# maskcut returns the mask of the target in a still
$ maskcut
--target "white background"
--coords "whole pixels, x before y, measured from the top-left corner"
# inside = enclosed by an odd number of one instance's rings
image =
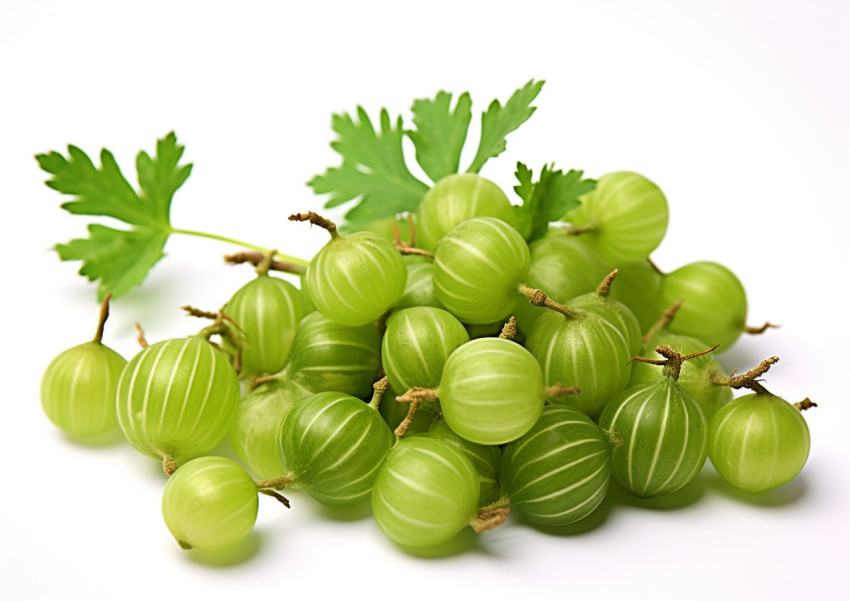
[[[443,2],[90,2],[4,0],[0,6],[0,177],[3,205],[0,237],[5,273],[2,296],[3,417],[0,426],[4,467],[0,540],[0,596],[6,599],[43,598],[126,599],[179,598],[329,598],[510,598],[533,593],[542,598],[607,599],[821,598],[847,590],[850,524],[847,277],[848,169],[850,165],[850,4],[836,0],[740,2]],[[470,90],[478,112],[494,97],[503,99],[531,78],[547,79],[531,121],[509,139],[508,151],[481,172],[508,188],[516,160],[585,169],[590,176],[624,168],[644,173],[663,187],[671,206],[670,232],[653,258],[665,270],[702,258],[732,267],[748,288],[751,324],[769,319],[783,326],[759,338],[746,338],[720,357],[727,368],[746,368],[775,353],[783,360],[767,375],[768,388],[794,402],[808,395],[821,406],[806,414],[813,440],[809,463],[794,483],[758,497],[735,493],[707,466],[699,481],[668,501],[640,502],[614,492],[594,518],[559,533],[546,533],[517,522],[477,538],[469,532],[432,557],[415,557],[392,546],[364,510],[333,514],[295,493],[290,511],[263,497],[256,533],[230,556],[180,551],[160,519],[160,496],[165,480],[157,464],[119,441],[87,447],[66,439],[42,414],[38,397],[40,374],[53,355],[92,336],[97,312],[93,288],[48,249],[84,232],[86,218],[69,216],[57,207],[63,198],[45,187],[33,155],[74,143],[92,154],[106,146],[131,175],[134,154],[174,128],[196,168],[172,206],[173,225],[216,232],[309,257],[325,242],[323,232],[284,220],[288,213],[322,206],[304,182],[339,159],[330,149],[330,115],[362,104],[373,114],[382,106],[406,115],[413,98]],[[105,341],[128,357],[135,352],[133,321],[142,322],[151,341],[195,332],[202,324],[181,314],[181,303],[214,309],[251,276],[249,269],[223,267],[220,255],[235,249],[216,242],[175,237],[143,286],[114,303]]]

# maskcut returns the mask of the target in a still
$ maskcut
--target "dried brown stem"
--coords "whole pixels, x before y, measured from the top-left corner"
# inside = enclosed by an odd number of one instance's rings
[[[417,255],[422,256],[433,259],[435,255],[431,252],[423,249],[414,248],[403,243],[400,245],[396,244],[396,248],[402,255]]]
[[[677,312],[683,303],[682,299],[679,299],[670,307],[665,310],[659,320],[653,324],[642,338],[642,342],[646,343],[658,332],[669,327],[675,317]]]
[[[663,359],[651,359],[639,356],[633,357],[628,361],[638,361],[663,367],[662,374],[667,377],[678,379],[681,369],[682,364],[686,361],[706,354],[715,350],[719,344],[704,350],[687,355],[683,355],[668,346],[661,345],[656,347],[655,351],[663,356]]]
[[[769,322],[765,322],[762,326],[744,326],[744,332],[748,334],[752,334],[756,335],[764,333],[767,329],[774,328],[779,328],[780,326]]]
[[[112,292],[111,291],[106,294],[101,305],[98,323],[95,335],[92,341],[98,344],[102,343],[102,340],[104,332],[104,327],[109,315],[109,302],[112,296]]]
[[[393,433],[398,438],[403,437],[409,429],[411,425],[416,412],[423,401],[421,398],[415,398],[409,402],[408,412],[403,420],[396,428]]]
[[[796,403],[794,403],[794,407],[801,411],[801,412],[809,409],[818,406],[817,404],[813,402],[807,397],[803,401]]]
[[[269,496],[277,500],[285,506],[285,507],[290,508],[290,504],[289,499],[274,490],[266,489],[259,489],[259,493]]]
[[[338,235],[336,224],[329,220],[311,211],[306,213],[298,213],[290,215],[288,219],[291,221],[295,221],[302,222],[307,221],[324,229],[330,234],[332,238],[336,238]]]
[[[169,454],[165,454],[162,458],[162,463],[165,474],[170,478],[178,468],[178,467],[173,457]]]
[[[736,389],[747,388],[759,393],[767,392],[759,382],[759,378],[769,370],[771,366],[779,361],[779,356],[773,356],[762,361],[759,365],[743,374],[735,375],[735,370],[728,378],[724,377],[720,374],[715,374],[712,378],[712,382],[718,385],[727,386]]]
[[[531,303],[537,306],[543,306],[558,312],[568,318],[574,318],[578,316],[578,312],[554,301],[550,298],[541,290],[529,287],[524,284],[520,284],[518,291],[527,297]]]
[[[396,397],[396,402],[413,402],[414,400],[425,401],[435,401],[438,397],[438,389],[432,389],[421,387],[414,387],[405,392],[404,394]]]
[[[137,322],[135,322],[135,328],[137,332],[137,336],[136,339],[141,348],[145,348],[150,345],[146,339],[144,331],[141,325]]]
[[[517,326],[517,322],[514,316],[511,316],[507,322],[503,327],[499,335],[499,338],[514,340],[518,332]]]
[[[577,387],[563,387],[560,382],[556,383],[556,384],[545,389],[546,396],[563,396],[579,394],[581,391],[581,389]]]
[[[510,510],[510,506],[504,506],[499,502],[493,504],[479,509],[477,516],[472,521],[470,525],[477,534],[486,531],[491,530],[504,524],[507,520]]]
[[[189,305],[185,305],[180,307],[187,312],[190,316],[209,319],[218,320],[219,318],[219,312],[213,312],[205,311],[196,308]]]
[[[611,284],[612,284],[618,274],[618,269],[614,269],[612,272],[605,276],[605,277],[596,289],[595,293],[601,297],[606,298],[609,296]]]
[[[565,230],[568,235],[580,235],[586,233],[593,232],[596,228],[595,226],[588,224],[589,225],[579,226],[572,225],[566,227]]]

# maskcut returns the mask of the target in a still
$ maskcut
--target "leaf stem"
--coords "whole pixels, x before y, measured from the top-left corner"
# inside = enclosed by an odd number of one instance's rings
[[[260,246],[228,237],[210,233],[179,228],[169,228],[169,233],[176,234],[180,234],[198,237],[216,240],[251,249],[266,254],[272,250]],[[306,267],[309,265],[309,261],[301,258],[279,253],[275,253],[275,257],[279,260]]]

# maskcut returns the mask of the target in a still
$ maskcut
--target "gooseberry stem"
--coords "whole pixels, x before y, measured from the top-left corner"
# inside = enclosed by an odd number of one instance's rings
[[[389,388],[389,382],[387,377],[385,375],[373,384],[373,395],[371,401],[369,402],[369,406],[374,409],[378,409],[383,399],[384,395]]]
[[[779,328],[780,326],[766,321],[762,326],[744,326],[744,332],[748,334],[752,334],[756,335],[764,333],[767,329],[772,328]]]
[[[269,254],[253,251],[242,251],[240,252],[224,256],[224,261],[233,265],[245,263],[250,263],[258,267]],[[298,264],[282,261],[272,258],[269,265],[268,269],[276,271],[298,275],[304,274],[306,270],[304,266]],[[273,254],[277,251],[269,251]]]
[[[728,378],[718,374],[713,375],[711,381],[715,384],[726,386],[736,389],[745,388],[752,390],[757,394],[768,394],[768,391],[759,383],[758,378],[768,371],[772,365],[779,361],[779,356],[773,356],[762,361],[759,365],[745,373],[740,375],[736,375],[734,370]]]
[[[642,343],[647,343],[658,332],[669,327],[673,320],[683,301],[679,299],[670,307],[665,310],[662,315],[647,331],[642,338]]]
[[[502,329],[498,337],[503,339],[514,340],[518,332],[517,326],[517,322],[514,316],[511,316],[505,324]]]
[[[614,269],[612,272],[605,276],[605,277],[595,290],[596,294],[603,298],[607,298],[609,296],[611,284],[612,284],[618,274],[618,269]]]
[[[162,455],[162,461],[163,469],[165,473],[168,477],[171,477],[178,467],[173,457],[169,454]]]
[[[656,347],[655,351],[663,356],[665,359],[651,359],[638,356],[630,358],[629,362],[637,360],[645,363],[662,366],[662,376],[669,377],[678,380],[682,365],[686,361],[706,354],[718,348],[719,344],[707,349],[687,355],[683,355],[669,347],[661,345]]]
[[[576,318],[579,314],[578,312],[554,301],[550,298],[541,290],[529,287],[524,284],[519,284],[518,291],[528,298],[530,302],[536,306],[544,306],[560,313],[568,318]]]
[[[793,406],[802,412],[812,408],[819,406],[813,402],[807,397],[804,400],[793,404]]]
[[[144,331],[141,325],[137,322],[135,322],[135,328],[137,332],[137,336],[136,339],[141,348],[145,348],[150,345],[146,339]]]
[[[503,499],[492,504],[479,509],[476,517],[470,523],[470,525],[476,533],[491,530],[504,524],[510,512],[510,507],[503,505]]]
[[[255,480],[255,484],[260,491],[267,490],[276,490],[281,489],[295,481],[294,477],[289,474],[284,474],[273,478],[261,480]]]
[[[258,492],[265,495],[269,496],[277,500],[285,506],[285,507],[290,508],[290,503],[288,498],[273,490],[267,489],[259,489]]]
[[[104,327],[109,315],[109,302],[112,296],[112,292],[110,290],[106,295],[101,304],[99,319],[95,335],[92,341],[93,342],[101,345],[104,332]]]
[[[264,254],[268,253],[269,249],[246,242],[223,236],[192,230],[176,228],[171,228],[167,231],[172,234],[180,234],[216,240],[251,249]],[[283,254],[276,253],[276,258],[280,260],[304,267],[309,266],[309,261],[301,258]]]
[[[311,211],[306,213],[298,213],[290,215],[288,219],[291,221],[295,221],[302,222],[307,221],[324,229],[330,234],[332,239],[334,239],[338,237],[337,227],[335,223],[321,216],[314,212]]]

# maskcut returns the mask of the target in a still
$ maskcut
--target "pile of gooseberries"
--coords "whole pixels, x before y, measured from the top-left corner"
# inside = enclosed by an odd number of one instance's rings
[[[601,176],[595,189],[530,245],[515,228],[510,203],[496,184],[475,174],[446,177],[429,190],[418,212],[408,215],[410,242],[369,231],[341,233],[332,222],[311,212],[289,218],[322,227],[331,237],[301,274],[301,289],[275,275],[273,253],[248,257],[258,273],[213,313],[188,309],[213,321],[196,335],[146,344],[129,362],[102,343],[110,299],[105,299],[94,339],[63,352],[47,366],[41,385],[43,410],[55,425],[77,437],[96,436],[117,426],[135,449],[161,462],[169,477],[161,499],[164,522],[182,548],[221,550],[237,545],[254,527],[260,493],[289,505],[289,491],[303,491],[321,504],[338,507],[370,502],[374,520],[387,537],[402,547],[429,547],[447,542],[468,526],[480,533],[504,524],[512,511],[540,527],[560,526],[584,519],[599,507],[612,485],[643,499],[673,494],[697,478],[707,459],[730,485],[755,493],[785,485],[804,468],[810,449],[809,431],[800,411],[814,404],[807,400],[794,405],[767,391],[762,378],[776,356],[741,374],[727,373],[712,351],[727,349],[747,330],[744,286],[728,268],[705,260],[663,274],[649,258],[666,233],[669,205],[659,186],[637,173],[617,172]],[[225,438],[240,461],[208,455]],[[733,399],[733,388],[751,392]]]

